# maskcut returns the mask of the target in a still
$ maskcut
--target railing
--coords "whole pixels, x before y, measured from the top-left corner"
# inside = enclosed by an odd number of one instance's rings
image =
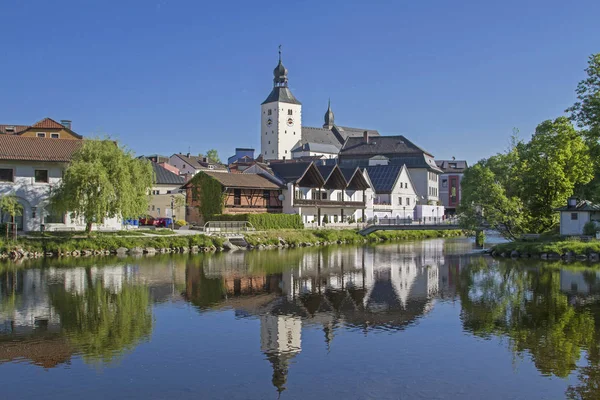
[[[294,206],[305,206],[336,207],[364,207],[366,202],[360,201],[350,201],[328,200],[306,199],[294,199],[293,202]]]
[[[221,234],[242,233],[240,232],[254,231],[255,229],[250,222],[244,221],[207,221],[204,226],[204,232],[208,233]]]
[[[386,218],[372,219],[368,221],[367,226],[403,226],[407,225],[411,226],[428,225],[434,225],[438,226],[442,225],[449,226],[458,226],[459,224],[458,218],[448,218],[444,219],[435,217],[430,220],[428,218],[424,220],[416,220],[409,218],[402,219],[400,218]]]

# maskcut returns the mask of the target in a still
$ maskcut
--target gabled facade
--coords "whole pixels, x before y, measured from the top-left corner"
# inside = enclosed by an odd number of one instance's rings
[[[62,139],[73,140],[82,139],[82,136],[72,131],[72,121],[68,120],[63,120],[59,123],[50,118],[46,118],[30,126],[24,125],[0,124],[0,135],[13,135],[23,137],[32,137],[52,139]]]
[[[283,191],[283,213],[302,215],[303,222],[307,225],[323,226],[329,224],[340,224],[351,223],[365,218],[365,192],[369,187],[369,183],[358,169],[343,169],[336,165],[330,166],[318,166],[311,162],[298,162],[294,163],[272,163],[270,168],[274,176],[285,185]]]
[[[410,220],[414,219],[414,210],[418,203],[419,196],[416,191],[410,175],[405,165],[400,166],[396,165],[378,165],[365,168],[365,173],[368,177],[371,183],[372,188],[367,193],[367,218],[371,219],[375,217],[379,219],[386,218],[393,219]]]

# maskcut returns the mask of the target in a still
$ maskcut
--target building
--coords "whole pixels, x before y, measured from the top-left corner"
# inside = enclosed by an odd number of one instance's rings
[[[176,174],[156,163],[152,163],[155,177],[155,183],[151,189],[150,200],[148,210],[148,215],[157,218],[166,217],[180,220],[185,219],[185,192],[181,188],[185,182],[184,177]]]
[[[44,224],[46,230],[85,230],[85,222],[81,219],[72,219],[68,213],[64,215],[55,214],[48,208],[49,196],[52,188],[60,183],[64,172],[73,155],[81,147],[83,140],[70,137],[66,137],[70,130],[57,128],[46,128],[48,134],[66,132],[61,138],[55,138],[51,135],[39,136],[24,136],[16,134],[0,134],[0,196],[14,194],[23,208],[22,215],[16,217],[17,229],[27,231],[39,231]],[[121,222],[119,218],[106,218],[102,224],[93,224],[93,229],[112,230],[121,228]],[[3,222],[9,221],[11,216],[3,215]],[[40,130],[45,129],[39,126],[34,129]],[[53,125],[48,121],[48,126]]]
[[[63,120],[59,123],[49,118],[45,118],[30,126],[24,125],[4,124],[0,125],[0,135],[12,135],[22,137],[31,137],[75,140],[82,139],[82,136],[72,131],[72,121],[68,120]]]
[[[451,160],[436,160],[436,164],[443,172],[439,178],[439,194],[440,200],[446,211],[446,215],[454,215],[462,197],[461,182],[465,171],[468,167],[466,160],[455,160],[454,158]]]
[[[259,174],[237,174],[212,171],[202,171],[183,186],[187,193],[186,221],[195,224],[203,224],[207,222],[208,217],[202,214],[202,201],[203,191],[213,190],[213,183],[219,184],[219,192],[222,196],[222,214],[269,213],[282,213],[281,186],[277,183]]]
[[[371,187],[359,169],[343,169],[336,165],[316,165],[312,162],[296,162],[292,163],[271,163],[270,169],[274,175],[283,185],[283,212],[287,214],[300,214],[305,225],[344,224],[365,218],[366,200],[365,191]]]
[[[228,165],[235,163],[242,159],[246,160],[251,159],[249,160],[254,160],[254,157],[255,149],[251,148],[236,148],[235,150],[235,154],[232,156],[228,158]]]
[[[380,165],[406,165],[416,192],[419,197],[419,204],[437,204],[439,200],[439,177],[443,172],[436,164],[432,155],[416,145],[403,136],[380,136],[372,137],[369,132],[365,132],[359,137],[349,137],[344,143],[340,151],[338,161],[340,166],[353,168]]]
[[[569,198],[566,206],[554,210],[560,213],[560,234],[567,236],[576,236],[584,234],[584,227],[587,222],[595,222],[598,227],[600,224],[600,205],[593,204],[589,201],[583,200],[580,201],[572,196],[571,198]]]
[[[194,175],[200,171],[210,171],[227,172],[227,167],[206,157],[194,156],[189,153],[186,154],[178,153],[172,155],[169,159],[168,164],[178,169],[182,175]]]
[[[288,71],[282,63],[280,50],[278,64],[274,70],[273,89],[261,106],[261,153],[265,161],[274,160],[286,160],[308,156],[320,156],[331,159],[336,157],[345,140],[350,137],[362,136],[365,129],[338,126],[334,122],[334,115],[329,104],[325,115],[323,127],[306,127],[302,125],[302,104],[292,93],[288,86]],[[380,136],[376,130],[367,130],[371,136]]]
[[[379,219],[388,218],[407,220],[414,220],[414,210],[418,202],[418,196],[416,192],[408,170],[405,165],[375,165],[364,168],[371,184],[372,189],[367,191],[366,215],[369,220],[375,217]]]

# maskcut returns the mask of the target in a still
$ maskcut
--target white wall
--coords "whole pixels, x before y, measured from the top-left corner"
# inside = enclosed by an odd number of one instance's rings
[[[583,235],[583,228],[586,223],[590,221],[590,212],[565,211],[560,211],[560,235]],[[577,219],[573,220],[571,217],[572,213],[577,215]]]
[[[302,115],[301,110],[301,105],[276,102],[261,105],[261,153],[265,160],[278,159],[293,159],[291,151],[294,146],[301,138]],[[293,121],[293,124],[287,124],[290,117]],[[292,115],[288,115],[288,110],[292,111]],[[272,121],[271,125],[268,124],[269,119]],[[270,109],[272,115],[268,115]]]
[[[439,201],[439,174],[434,172],[435,180],[430,179],[429,173],[433,171],[423,168],[408,168],[411,177],[420,200],[422,203],[435,202]],[[435,193],[431,192],[434,188]],[[422,197],[425,200],[421,200]]]

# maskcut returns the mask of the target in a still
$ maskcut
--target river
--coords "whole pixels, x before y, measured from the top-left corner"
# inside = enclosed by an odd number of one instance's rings
[[[128,398],[157,399],[334,399],[600,399],[600,272],[580,265],[549,264],[536,260],[495,260],[479,253],[469,239],[437,239],[415,242],[373,246],[315,248],[139,258],[71,259],[36,260],[19,265],[0,264],[0,399]]]

